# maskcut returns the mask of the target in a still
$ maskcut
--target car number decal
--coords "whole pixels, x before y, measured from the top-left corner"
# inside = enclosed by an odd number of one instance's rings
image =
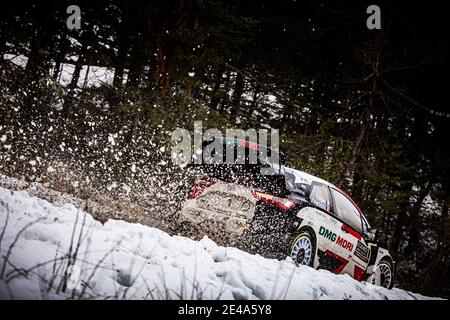
[[[246,219],[248,219],[246,213],[255,208],[252,202],[242,196],[232,195],[220,192],[211,192],[198,198],[197,202],[200,208],[234,216]]]

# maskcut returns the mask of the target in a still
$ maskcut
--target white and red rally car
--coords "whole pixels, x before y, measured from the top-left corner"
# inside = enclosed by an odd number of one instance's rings
[[[188,222],[200,223],[206,220],[212,220],[223,223],[225,229],[249,239],[253,250],[268,257],[285,258],[287,254],[297,265],[306,265],[319,269],[326,269],[337,274],[348,274],[359,281],[364,280],[376,285],[392,289],[394,281],[394,261],[388,251],[377,244],[377,232],[373,230],[359,208],[347,194],[332,184],[307,173],[280,165],[273,166],[275,174],[267,176],[260,176],[259,168],[268,164],[257,165],[215,166],[204,165],[205,177],[194,183],[179,215],[179,223]]]
[[[317,268],[325,268],[338,274],[345,273],[360,281],[365,280],[377,285],[392,289],[394,282],[394,261],[388,251],[378,245],[376,231],[371,228],[367,220],[355,202],[344,192],[330,183],[301,171],[288,168],[282,168],[292,192],[287,198],[297,204],[299,209],[295,210],[295,214],[298,219],[296,227],[298,231],[291,243],[289,255],[297,264],[307,265]]]

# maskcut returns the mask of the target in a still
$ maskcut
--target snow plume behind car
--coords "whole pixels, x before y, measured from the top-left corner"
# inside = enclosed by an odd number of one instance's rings
[[[237,139],[233,135],[237,132],[233,130],[232,136],[227,130],[227,138],[218,136],[212,139],[203,140],[199,150],[195,154],[196,158],[189,162],[189,167],[197,174],[197,178],[193,183],[190,191],[179,215],[178,223],[182,225],[188,223],[200,224],[213,221],[224,227],[222,233],[229,232],[240,235],[249,228],[255,214],[257,200],[265,199],[269,201],[264,195],[285,195],[285,184],[284,177],[279,174],[280,168],[280,153],[277,149],[278,142],[271,141],[274,148],[248,140]],[[211,236],[211,228],[207,227],[204,232]],[[271,136],[277,140],[278,130]],[[189,154],[190,146],[188,146],[183,154]],[[175,147],[175,155],[178,155],[178,147]],[[183,229],[192,229],[191,224]],[[265,132],[262,137],[268,137]],[[250,130],[246,133],[251,135]]]
[[[221,131],[215,128],[206,129],[203,133],[203,128],[202,121],[195,121],[193,135],[186,129],[178,128],[172,132],[171,138],[172,142],[176,142],[172,149],[172,161],[177,165],[182,165],[193,164],[220,165],[224,164],[231,165],[243,165],[270,164],[270,166],[261,166],[260,173],[264,175],[273,175],[273,166],[279,166],[280,162],[279,141],[279,130],[275,129],[271,129],[270,135],[271,139],[270,143],[271,147],[268,147],[268,129],[249,129],[245,131],[241,129],[227,129],[224,137]]]

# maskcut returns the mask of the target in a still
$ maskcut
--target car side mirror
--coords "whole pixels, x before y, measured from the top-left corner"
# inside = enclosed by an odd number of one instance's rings
[[[376,242],[378,238],[378,233],[377,229],[373,228],[370,229],[364,232],[364,239],[369,242]]]
[[[379,247],[387,248],[387,244],[386,240],[382,231],[374,229],[376,232],[376,236],[375,240],[377,243]]]

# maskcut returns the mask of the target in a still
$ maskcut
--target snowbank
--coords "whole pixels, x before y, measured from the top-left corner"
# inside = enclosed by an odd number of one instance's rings
[[[338,276],[323,270],[316,271],[308,267],[296,267],[289,261],[270,260],[235,249],[218,246],[208,238],[198,241],[168,234],[157,229],[121,221],[110,220],[103,225],[71,204],[53,204],[30,195],[24,191],[16,191],[0,188],[0,298],[45,299],[85,298],[108,299],[407,299],[429,299],[423,296],[398,289],[388,290],[365,283],[360,283],[345,275]]]
[[[83,65],[80,74],[77,85],[80,89],[85,86],[90,87],[98,87],[102,85],[110,85],[113,83],[114,73],[114,69],[105,67]],[[75,61],[79,58],[73,58],[73,64],[69,63],[63,63],[57,78],[61,85],[66,86],[70,84],[75,68]],[[3,55],[3,59],[8,60],[12,63],[22,68],[26,68],[28,61],[28,57],[21,54],[17,55],[8,53]],[[128,75],[128,70],[124,70],[124,74],[123,83],[126,83]]]

